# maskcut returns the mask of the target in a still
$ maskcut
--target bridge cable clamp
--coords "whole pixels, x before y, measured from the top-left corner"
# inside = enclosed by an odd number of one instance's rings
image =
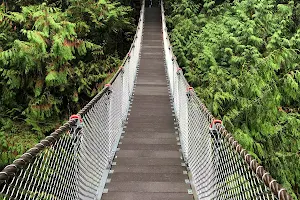
[[[194,91],[193,87],[189,86],[187,88],[186,94],[189,100],[192,95],[193,89]]]
[[[209,130],[217,130],[216,124],[221,124],[223,127],[223,122],[220,120],[216,119],[215,118],[211,124],[210,123]]]
[[[81,133],[81,131],[83,127],[83,121],[80,115],[76,114],[78,115],[71,115],[69,119],[72,120],[74,120],[75,118],[76,122],[74,125],[72,125],[70,130],[69,133],[76,136],[76,135],[80,135]]]
[[[180,75],[180,71],[182,71],[182,69],[181,68],[177,68],[177,72],[176,70],[177,75]]]
[[[105,88],[106,86],[108,88],[108,92],[107,90],[108,94],[111,94],[112,92],[111,84],[105,84]]]
[[[215,139],[219,140],[220,138],[220,134],[218,134],[219,132],[217,128],[216,124],[221,124],[223,127],[223,122],[221,120],[215,119],[214,119],[212,123],[211,123],[209,127],[209,131],[211,135],[212,138]]]

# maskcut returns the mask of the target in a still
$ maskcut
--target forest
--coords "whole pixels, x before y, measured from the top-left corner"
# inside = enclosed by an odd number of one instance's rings
[[[294,199],[300,199],[300,43],[300,1],[286,0],[166,0],[166,11],[170,36],[178,63],[182,67],[189,82],[214,116],[223,120],[225,126],[246,149],[287,189]],[[112,76],[130,47],[136,27],[136,16],[139,11],[134,9],[133,1],[125,0],[116,1],[103,0],[0,0],[0,170],[14,159],[62,124],[70,115],[75,113],[102,89],[104,83]]]
[[[220,0],[216,1],[210,0],[166,0],[166,12],[168,16],[168,26],[173,47],[178,63],[182,67],[189,82],[195,89],[199,96],[216,118],[222,119],[225,126],[246,149],[281,183],[286,187],[295,199],[300,199],[300,65],[300,2],[289,0]]]
[[[78,112],[86,103],[102,89],[104,83],[113,75],[115,70],[118,69],[132,42],[136,27],[136,22],[135,18],[139,11],[134,9],[134,5],[129,1],[89,0],[10,0],[0,1],[0,171],[6,165],[10,163],[19,155],[23,153],[58,127],[73,114]]]

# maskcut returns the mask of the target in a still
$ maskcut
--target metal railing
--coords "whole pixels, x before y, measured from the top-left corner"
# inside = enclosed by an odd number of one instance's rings
[[[260,165],[246,151],[223,126],[221,120],[216,120],[197,96],[193,89],[186,80],[183,73],[178,64],[172,50],[172,46],[169,40],[164,12],[163,2],[161,2],[162,20],[162,26],[166,71],[168,76],[171,95],[176,119],[178,123],[179,136],[181,143],[183,156],[192,177],[191,183],[194,188],[197,198],[210,200],[211,199],[241,199],[245,200],[262,199],[273,199],[288,200],[292,199],[285,189],[273,179],[269,173]]]
[[[71,117],[69,121],[24,154],[12,164],[7,166],[0,174],[0,199],[12,199],[19,200],[54,199],[67,200],[82,199],[86,200],[93,199],[100,199],[104,190],[105,182],[112,163],[128,112],[135,82],[137,69],[139,64],[144,24],[144,15],[145,9],[143,3],[137,30],[129,52],[125,58],[122,65],[110,82],[105,85],[104,89],[91,100],[78,114]]]

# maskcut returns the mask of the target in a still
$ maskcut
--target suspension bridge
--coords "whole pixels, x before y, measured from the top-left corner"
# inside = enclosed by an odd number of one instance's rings
[[[141,7],[140,17],[135,37],[129,52],[118,71],[109,83],[76,115],[71,116],[70,120],[5,168],[0,174],[0,199],[29,200],[42,199],[81,200],[140,200],[183,200],[202,199],[206,200],[215,199],[225,200],[230,199],[273,199],[288,200],[292,199],[288,193],[234,138],[223,126],[221,121],[214,118],[189,85],[176,61],[168,36],[164,13],[163,2],[157,7],[145,7],[145,3]]]

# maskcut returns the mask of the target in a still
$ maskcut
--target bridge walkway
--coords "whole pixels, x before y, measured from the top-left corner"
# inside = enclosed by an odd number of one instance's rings
[[[172,113],[164,64],[164,58],[161,28],[161,13],[160,8],[156,7],[146,8],[145,15],[144,33],[142,45],[141,57],[139,70],[132,106],[124,136],[119,145],[120,151],[117,152],[115,160],[116,165],[111,169],[115,171],[110,175],[111,182],[106,185],[108,192],[102,196],[103,200],[173,200],[192,200],[194,196],[187,193],[191,185],[184,183],[188,176],[184,174],[185,168],[181,166],[182,160],[177,143],[174,125],[174,117],[172,117]]]

